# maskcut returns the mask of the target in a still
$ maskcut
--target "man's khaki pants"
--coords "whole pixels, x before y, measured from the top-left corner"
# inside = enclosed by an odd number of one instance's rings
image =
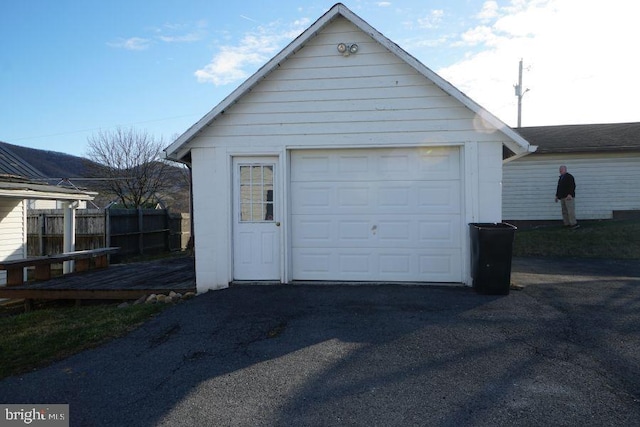
[[[575,213],[575,199],[573,198],[569,199],[565,198],[561,200],[561,204],[563,221],[564,225],[568,226],[572,226],[577,224]]]

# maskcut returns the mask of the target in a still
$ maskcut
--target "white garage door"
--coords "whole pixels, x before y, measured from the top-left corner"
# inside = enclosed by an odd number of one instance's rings
[[[325,150],[301,150],[292,152],[291,161],[292,264],[294,280],[462,282],[462,278],[460,153],[457,147],[434,148]]]

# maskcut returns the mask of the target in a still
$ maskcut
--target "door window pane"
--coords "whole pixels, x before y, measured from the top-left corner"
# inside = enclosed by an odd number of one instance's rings
[[[274,220],[274,165],[251,164],[251,165],[239,165],[240,183],[240,193],[239,197],[240,209],[240,222],[261,222]]]

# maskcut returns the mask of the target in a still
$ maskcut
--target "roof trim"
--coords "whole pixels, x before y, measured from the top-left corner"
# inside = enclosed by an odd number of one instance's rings
[[[236,102],[279,66],[284,61],[297,52],[308,41],[337,17],[342,16],[389,50],[421,74],[430,80],[446,93],[452,96],[476,114],[481,119],[507,136],[507,140],[502,141],[509,149],[518,155],[524,155],[536,151],[537,147],[533,146],[520,135],[495,116],[487,111],[456,88],[397,45],[341,3],[337,3],[300,35],[250,77],[208,113],[186,131],[165,149],[165,157],[172,160],[181,161],[188,153],[190,149],[187,145],[193,138],[228,108]]]
[[[95,192],[83,191],[32,182],[20,177],[10,176],[5,176],[4,179],[0,179],[0,197],[19,199],[57,200],[75,200],[92,201],[97,193]]]
[[[26,189],[18,190],[0,189],[0,197],[20,199],[54,200],[70,200],[77,201],[75,200],[89,201],[94,200],[94,196],[84,193],[80,194],[80,193],[71,194],[65,193],[45,192]]]

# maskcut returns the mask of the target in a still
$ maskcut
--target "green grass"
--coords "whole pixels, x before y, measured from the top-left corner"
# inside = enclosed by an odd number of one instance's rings
[[[581,227],[575,230],[565,229],[558,225],[535,228],[521,228],[516,231],[513,255],[523,257],[562,257],[624,259],[640,259],[640,220],[609,220],[605,221],[584,221],[580,223]]]
[[[64,358],[83,350],[97,346],[111,339],[127,333],[164,308],[164,304],[147,305],[147,304],[119,308],[114,304],[94,305],[87,306],[47,308],[16,315],[0,317],[0,354],[0,378],[26,372]]]

